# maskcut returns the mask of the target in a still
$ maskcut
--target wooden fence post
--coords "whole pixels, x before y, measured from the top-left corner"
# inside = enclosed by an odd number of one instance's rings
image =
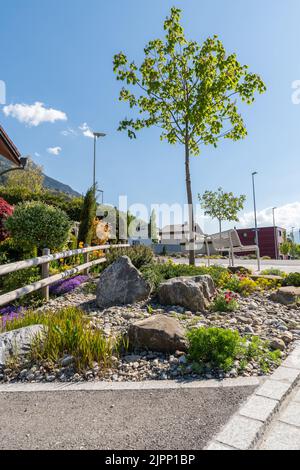
[[[83,254],[84,260],[84,264],[88,263],[89,261],[89,252]],[[85,269],[87,270],[84,270],[84,275],[88,275],[89,273],[89,269]],[[85,243],[84,248],[86,248],[90,245],[86,244]]]
[[[49,267],[50,263],[48,262],[42,264],[42,279],[44,279],[49,277]],[[42,288],[42,296],[48,303],[49,299],[49,286],[47,286]],[[47,256],[50,255],[50,249],[45,248],[44,250],[43,248],[43,256]]]

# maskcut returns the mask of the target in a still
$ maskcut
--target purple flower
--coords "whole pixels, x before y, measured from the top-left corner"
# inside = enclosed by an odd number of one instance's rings
[[[9,322],[19,318],[23,316],[25,312],[26,308],[19,306],[17,307],[15,306],[10,305],[1,309],[0,310],[0,319],[2,328],[5,328],[7,322]]]
[[[51,294],[58,295],[64,294],[70,292],[85,282],[89,279],[89,277],[85,275],[80,275],[67,279],[63,279],[55,283],[51,286],[49,290]]]

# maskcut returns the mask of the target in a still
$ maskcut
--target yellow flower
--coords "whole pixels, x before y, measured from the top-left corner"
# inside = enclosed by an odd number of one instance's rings
[[[84,243],[82,242],[79,243],[79,248],[83,248],[84,247]]]

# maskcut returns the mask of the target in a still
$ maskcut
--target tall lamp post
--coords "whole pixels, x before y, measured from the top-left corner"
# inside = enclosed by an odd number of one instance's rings
[[[95,132],[93,132],[94,140],[94,154],[93,171],[93,183],[94,193],[96,193],[96,145],[97,139],[101,137],[105,137],[106,135],[105,133]]]
[[[277,233],[275,221],[275,211],[277,208],[278,207],[274,207],[272,208],[273,216],[273,220],[274,238],[275,256],[276,261],[278,258],[278,246]]]
[[[257,247],[258,245],[258,234],[257,219],[256,202],[255,186],[255,182],[254,177],[258,174],[257,172],[253,172],[252,175],[253,197],[254,209],[255,229],[255,240]]]

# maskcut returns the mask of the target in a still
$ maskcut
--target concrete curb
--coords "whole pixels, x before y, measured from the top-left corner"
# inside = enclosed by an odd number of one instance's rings
[[[173,381],[169,380],[136,382],[90,382],[68,383],[24,383],[4,384],[0,385],[0,393],[29,392],[51,392],[84,391],[111,391],[115,390],[119,391],[134,390],[158,390],[175,389],[220,388],[255,386],[259,386],[262,382],[262,378],[253,377],[219,380],[205,380]]]
[[[235,414],[221,431],[208,445],[204,450],[246,450],[254,449],[255,445],[261,440],[268,426],[274,415],[278,412],[286,398],[292,391],[298,383],[300,379],[300,342],[296,342],[294,349],[288,357],[282,364],[255,392],[248,400],[244,406]]]

